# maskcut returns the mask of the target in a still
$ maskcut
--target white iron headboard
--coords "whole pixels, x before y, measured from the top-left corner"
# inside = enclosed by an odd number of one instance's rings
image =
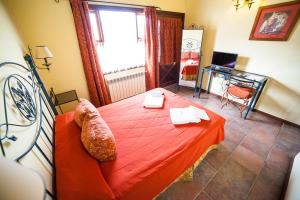
[[[55,168],[53,155],[54,139],[54,127],[56,111],[40,79],[29,55],[26,60],[30,63],[29,67],[12,62],[8,62],[0,63],[0,137],[0,155],[12,160],[14,160],[22,165],[32,169],[39,173],[44,181],[45,185],[45,199],[55,199],[54,174]]]

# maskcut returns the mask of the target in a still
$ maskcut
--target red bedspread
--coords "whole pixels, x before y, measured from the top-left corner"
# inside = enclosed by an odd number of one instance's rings
[[[182,74],[185,75],[196,75],[197,71],[198,65],[188,65],[184,66],[184,67],[182,71]]]
[[[181,61],[181,65],[182,71],[181,69],[182,79],[185,80],[196,80],[197,71],[199,63],[199,60],[187,59],[182,59]]]
[[[201,123],[175,126],[171,123],[169,113],[169,108],[182,107],[193,105],[202,108],[201,106],[196,105],[182,97],[165,90],[165,101],[163,109],[146,109],[142,107],[145,93],[110,105],[99,108],[100,113],[111,129],[116,139],[118,156],[115,161],[103,163],[99,163],[103,176],[117,199],[151,199],[162,191],[197,160],[206,150],[210,146],[218,143],[224,139],[224,119],[218,115],[208,110],[206,111],[211,119],[210,121],[201,121]],[[60,185],[59,180],[63,181],[64,173],[58,173],[62,177],[57,177],[58,197],[72,187],[72,185],[65,187],[64,191],[59,189]],[[97,173],[94,162],[90,162],[85,165],[89,165],[91,170],[88,174]],[[70,134],[81,134],[73,129]],[[95,177],[86,177],[95,183]],[[56,170],[59,171],[60,166],[56,165]],[[70,131],[65,126],[64,132]],[[60,123],[62,117],[55,123]],[[84,176],[83,172],[72,172],[75,173],[80,173]],[[84,166],[87,170],[89,166]],[[95,195],[100,193],[94,192]],[[76,199],[76,194],[73,198]]]

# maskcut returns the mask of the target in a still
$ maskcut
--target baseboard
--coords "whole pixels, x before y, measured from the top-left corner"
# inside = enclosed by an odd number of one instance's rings
[[[259,112],[267,116],[272,117],[276,119],[280,120],[287,124],[294,126],[298,128],[300,128],[300,125],[286,120],[270,114],[256,109],[254,109],[254,111]]]

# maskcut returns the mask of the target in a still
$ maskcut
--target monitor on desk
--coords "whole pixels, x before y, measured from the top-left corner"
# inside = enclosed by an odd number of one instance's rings
[[[212,62],[212,66],[216,68],[225,69],[223,68],[230,69],[234,69],[237,60],[238,54],[229,53],[221,52],[214,51],[213,53]]]

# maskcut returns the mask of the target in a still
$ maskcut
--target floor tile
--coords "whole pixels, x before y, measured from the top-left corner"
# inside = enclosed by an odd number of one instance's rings
[[[182,181],[180,181],[175,183],[165,191],[158,197],[155,199],[160,200],[192,200],[196,198],[196,197],[201,191],[196,183],[194,182]]]
[[[226,151],[230,153],[236,148],[238,144],[234,143],[229,140],[224,140],[224,141],[220,143],[220,147],[221,145]]]
[[[205,192],[201,192],[197,197],[195,200],[212,200]]]
[[[209,163],[212,167],[217,170],[218,169],[223,165],[228,158],[230,154],[230,153],[227,149],[220,145],[218,149],[215,149],[209,152],[205,158],[205,161]]]
[[[282,187],[284,183],[286,174],[274,166],[273,165],[269,165],[267,164],[262,170],[256,182],[249,195],[249,200],[274,200],[279,199],[282,191]]]
[[[274,117],[272,117],[263,113],[257,112],[251,112],[249,115],[248,119],[255,123],[256,123],[257,126],[261,125],[264,126],[273,127],[273,130],[278,128],[279,126],[280,128],[283,123],[282,120],[278,119]]]
[[[242,146],[238,146],[234,151],[232,154],[232,158],[240,164],[242,165],[249,170],[256,174],[258,174],[262,168],[264,164],[264,159],[246,148]]]
[[[280,199],[281,191],[281,187],[279,186],[270,184],[265,180],[261,178],[256,182],[248,198],[248,200],[276,200]]]
[[[242,130],[232,125],[227,129],[225,131],[225,140],[228,140],[237,144],[239,144],[245,136],[245,135]]]
[[[287,171],[289,166],[290,160],[289,156],[283,151],[279,148],[278,147],[274,147],[271,152],[266,162],[275,166],[280,169],[284,171]]]
[[[182,182],[176,183],[157,198],[160,199],[186,199],[209,200],[224,200],[228,199],[233,200],[246,199],[257,200],[261,199],[266,200],[274,200],[279,199],[290,158],[300,151],[300,129],[285,123],[278,119],[264,114],[260,112],[250,112],[246,121],[240,117],[239,111],[230,104],[222,109],[221,108],[220,98],[211,94],[202,93],[200,98],[193,98],[193,89],[181,87],[178,91],[172,87],[177,94],[189,99],[196,103],[201,105],[226,118],[225,129],[225,140],[220,144],[218,149],[211,151],[200,165],[196,169],[194,175],[194,180],[190,182]]]
[[[284,123],[283,122],[282,131],[286,132],[285,131],[297,134],[300,134],[300,127],[297,127],[290,124]]]
[[[295,156],[299,151],[300,153],[300,144],[291,143],[286,141],[287,140],[280,140],[280,139],[276,141],[275,146],[282,150],[283,151],[291,158]]]
[[[269,163],[266,163],[266,164],[261,171],[260,175],[258,176],[265,180],[267,180],[270,184],[279,185],[277,186],[282,186],[285,179],[285,174],[286,176],[287,172],[285,172],[277,168],[278,167],[274,165]]]
[[[253,127],[250,131],[251,136],[262,143],[266,144],[269,148],[270,147],[274,144],[277,134],[272,131],[268,131],[268,130],[261,127]]]
[[[204,189],[204,188],[212,178],[213,178],[217,171],[204,160],[203,160],[195,170],[194,172],[194,176],[193,178],[194,182],[196,182],[200,190]]]
[[[233,127],[238,128],[240,132],[244,134],[248,134],[251,129],[253,126],[253,125],[252,121],[248,120],[243,119],[245,118],[236,117],[234,118],[233,118],[231,123]]]
[[[206,193],[214,199],[230,200],[235,199],[235,200],[242,199],[246,199],[247,195],[251,188],[251,186],[255,178],[255,174],[254,174],[238,163],[234,160],[230,159],[219,171],[215,177],[204,190]]]
[[[270,146],[269,148],[266,144],[260,142],[254,138],[253,139],[252,135],[248,135],[243,141],[241,145],[251,151],[262,157],[264,159],[266,159],[270,150]]]
[[[293,127],[292,127],[289,125],[284,124],[279,134],[278,139],[281,140],[285,141],[292,144],[297,144],[295,145],[299,144],[300,146],[300,129]]]

